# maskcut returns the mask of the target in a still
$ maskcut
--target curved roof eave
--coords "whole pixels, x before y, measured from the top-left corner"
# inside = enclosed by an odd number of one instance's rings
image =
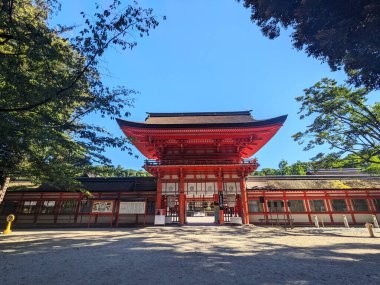
[[[258,120],[253,122],[233,123],[212,123],[190,124],[147,124],[138,122],[128,121],[121,119],[115,118],[120,127],[129,127],[145,129],[181,129],[185,128],[185,129],[208,128],[225,128],[248,127],[259,127],[283,124],[287,120],[287,115],[277,117],[273,118],[264,120]]]

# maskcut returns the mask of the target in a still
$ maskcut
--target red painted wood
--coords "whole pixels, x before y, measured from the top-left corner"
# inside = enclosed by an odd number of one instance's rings
[[[186,214],[186,203],[184,191],[184,182],[183,178],[180,179],[179,188],[179,223],[180,225],[184,225],[185,224]]]
[[[249,215],[248,204],[247,193],[246,188],[245,179],[243,176],[240,181],[241,198],[242,204],[242,216],[243,224],[249,224]]]
[[[156,209],[161,209],[162,205],[161,202],[162,204],[162,183],[160,178],[158,178],[157,183],[156,201],[156,206],[155,204]]]
[[[303,195],[304,201],[306,208],[307,216],[308,214],[309,223],[312,223],[311,213],[310,209],[310,205],[309,204],[307,200],[306,202],[307,194],[306,196],[306,191],[303,191]]]

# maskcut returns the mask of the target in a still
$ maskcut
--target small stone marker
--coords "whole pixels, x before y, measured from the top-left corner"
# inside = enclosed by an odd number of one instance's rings
[[[346,228],[349,228],[349,225],[346,215],[343,215],[343,221]]]
[[[376,215],[372,215],[373,220],[373,224],[375,228],[379,228],[379,226]]]
[[[373,226],[372,224],[367,222],[365,225],[367,227],[370,237],[375,237],[373,230]]]
[[[316,229],[317,228],[319,228],[319,224],[318,217],[316,216],[314,216],[314,221]]]

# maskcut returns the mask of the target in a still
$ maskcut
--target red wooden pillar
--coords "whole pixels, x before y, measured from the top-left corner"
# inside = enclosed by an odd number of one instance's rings
[[[116,202],[117,204],[117,208],[118,210],[117,209],[115,224],[117,228],[119,224],[119,219],[120,213],[119,215],[120,210],[121,196],[121,192],[118,192],[118,197]]]
[[[330,217],[330,221],[332,225],[333,224],[335,223],[333,217],[332,211],[331,198],[328,194],[327,191],[324,191],[325,199],[325,201],[327,208],[328,213]]]
[[[372,213],[370,214],[376,215],[376,207],[373,200],[369,194],[369,191],[365,191],[369,210]]]
[[[350,212],[352,219],[352,221],[355,225],[356,223],[356,221],[354,213],[355,212],[353,206],[352,202],[353,203],[348,194],[348,192],[349,191],[345,190],[346,203],[349,211]]]
[[[160,178],[157,178],[157,185],[156,198],[156,202],[155,206],[156,210],[159,209],[161,209],[162,205],[162,182]]]
[[[267,204],[267,198],[266,200],[265,190],[264,192],[263,190],[262,195],[264,199],[263,207],[264,217],[267,221],[269,218],[268,212],[269,212]]]
[[[306,211],[308,216],[309,223],[312,224],[313,222],[311,215],[311,212],[309,203],[308,198],[306,192],[307,191],[303,191],[304,202],[306,207]]]
[[[179,225],[184,225],[185,223],[185,218],[186,204],[184,190],[184,178],[180,176],[179,187]]]
[[[78,217],[81,205],[81,201],[82,201],[83,194],[79,194],[78,198],[77,199],[77,203],[75,213],[74,220],[74,224],[77,224]]]
[[[288,205],[288,201],[286,196],[286,192],[284,189],[283,194],[284,207],[285,213],[286,214],[288,221],[290,218],[290,211]]]
[[[246,187],[245,179],[243,176],[240,180],[241,197],[242,207],[242,214],[243,224],[249,224],[249,220],[248,203]]]
[[[222,195],[223,197],[223,186],[222,177],[221,174],[218,178],[217,184],[218,190],[218,195]],[[224,214],[223,205],[219,205],[219,224],[222,225],[224,224]]]

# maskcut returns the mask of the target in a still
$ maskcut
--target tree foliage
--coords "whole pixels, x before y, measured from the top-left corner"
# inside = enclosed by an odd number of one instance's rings
[[[255,172],[254,175],[261,176],[282,175],[306,175],[308,171],[313,170],[314,166],[312,162],[304,162],[298,161],[295,163],[291,165],[290,166],[286,160],[281,160],[278,165],[278,169],[268,168],[263,168],[262,170],[258,171]]]
[[[373,163],[366,161],[354,154],[350,154],[342,158],[337,157],[336,155],[331,154],[325,156],[320,160],[305,162],[298,161],[294,164],[290,164],[285,160],[281,160],[279,164],[277,169],[271,168],[264,168],[260,170],[253,173],[253,175],[260,176],[287,175],[307,175],[308,173],[312,174],[317,172],[322,169],[326,170],[333,169],[358,168],[360,172],[370,174],[380,174],[380,157],[372,157]]]
[[[106,10],[96,6],[96,12],[93,16],[82,13],[84,24],[80,31],[72,27],[58,26],[53,28],[48,25],[49,16],[59,7],[60,3],[54,0],[0,0],[0,178],[13,174],[31,177],[38,180],[54,180],[63,187],[74,183],[73,177],[78,170],[94,162],[107,164],[111,161],[102,154],[106,147],[118,147],[131,153],[126,137],[115,137],[95,123],[89,123],[82,119],[91,112],[114,118],[122,115],[123,110],[132,106],[135,91],[122,87],[111,88],[103,83],[99,66],[99,61],[106,50],[112,47],[118,47],[122,49],[131,49],[136,46],[136,37],[149,35],[149,31],[157,27],[158,23],[151,9],[144,9],[138,6],[137,2],[122,9],[120,1],[115,0]],[[75,34],[72,38],[64,37],[68,34]]]
[[[307,118],[313,120],[304,132],[299,132],[293,135],[294,140],[301,144],[306,143],[305,151],[309,150],[317,146],[324,145],[328,145],[333,152],[328,157],[336,159],[350,154],[354,154],[365,162],[374,163],[379,163],[376,158],[380,156],[380,103],[376,103],[372,105],[366,104],[368,91],[367,89],[357,89],[353,90],[345,85],[338,85],[336,81],[325,78],[310,88],[304,90],[304,95],[295,99],[302,104],[299,112],[301,120]],[[326,155],[320,152],[313,160],[322,160]]]
[[[271,39],[279,36],[282,28],[292,28],[291,36],[293,45],[296,49],[305,51],[308,55],[328,63],[333,71],[343,68],[349,77],[349,82],[357,87],[364,86],[369,89],[380,89],[380,32],[380,2],[376,0],[300,0],[244,0],[244,5],[251,10],[251,20],[259,26],[264,35]]]
[[[125,169],[120,165],[116,167],[112,166],[90,166],[85,169],[85,171],[88,175],[98,177],[147,177],[151,176],[149,173],[144,170]]]

